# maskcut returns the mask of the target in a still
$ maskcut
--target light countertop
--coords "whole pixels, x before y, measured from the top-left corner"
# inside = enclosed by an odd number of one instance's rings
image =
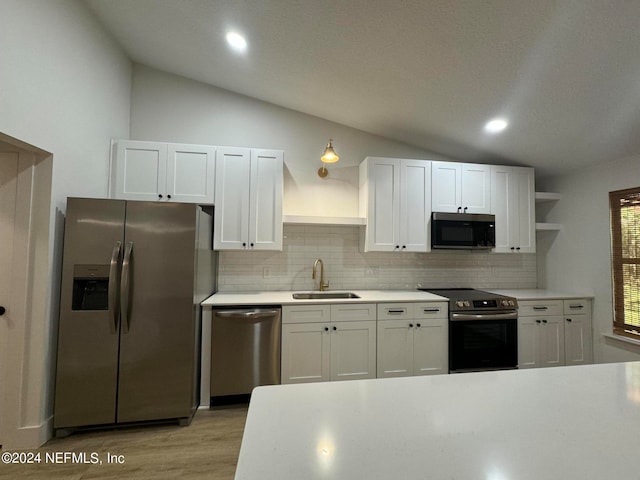
[[[356,299],[323,299],[293,300],[291,291],[274,291],[234,293],[220,292],[213,295],[200,304],[204,307],[251,305],[293,305],[327,303],[356,303],[419,302],[448,301],[448,299],[430,293],[413,290],[347,290],[361,297]]]
[[[542,479],[589,480],[638,478],[637,440],[640,421],[640,362],[445,375],[258,387],[252,395],[236,473],[236,480],[339,479],[377,479],[538,480]]]
[[[481,289],[489,292],[513,297],[519,300],[551,300],[566,299],[589,298],[593,298],[593,296],[589,295],[561,292],[543,289]]]

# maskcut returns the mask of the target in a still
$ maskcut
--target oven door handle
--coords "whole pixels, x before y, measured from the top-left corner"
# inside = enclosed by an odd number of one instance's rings
[[[481,313],[477,314],[463,313],[451,313],[450,318],[451,321],[477,321],[504,320],[517,320],[518,316],[516,310],[511,312],[497,313]]]

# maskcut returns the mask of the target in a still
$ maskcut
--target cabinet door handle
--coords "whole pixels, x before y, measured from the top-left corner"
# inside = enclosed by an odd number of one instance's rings
[[[399,315],[404,313],[407,311],[404,309],[396,309],[392,310],[388,310],[387,313],[390,315]]]
[[[534,305],[533,310],[540,311],[545,311],[549,308],[545,306],[535,306]]]
[[[572,304],[568,307],[571,309],[580,309],[584,308],[584,305],[578,304]]]
[[[440,308],[424,308],[423,311],[423,313],[427,314],[430,313],[436,313],[440,311]]]

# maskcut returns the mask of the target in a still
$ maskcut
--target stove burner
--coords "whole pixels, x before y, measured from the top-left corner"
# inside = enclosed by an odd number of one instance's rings
[[[449,299],[449,306],[450,312],[459,311],[481,311],[485,312],[496,311],[513,310],[517,309],[517,300],[514,298],[471,288],[433,288],[420,288],[419,290],[435,294]]]

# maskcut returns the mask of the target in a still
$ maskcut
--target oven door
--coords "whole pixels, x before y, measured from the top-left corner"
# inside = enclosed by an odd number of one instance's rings
[[[517,312],[513,312],[473,314],[451,313],[449,325],[449,366],[451,373],[473,371],[508,369],[517,369]]]

